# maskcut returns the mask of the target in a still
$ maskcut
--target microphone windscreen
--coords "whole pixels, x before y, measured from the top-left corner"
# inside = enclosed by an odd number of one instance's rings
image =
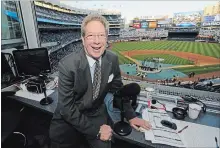
[[[132,83],[125,85],[121,90],[121,96],[134,96],[139,94],[141,89],[139,85],[136,83]]]

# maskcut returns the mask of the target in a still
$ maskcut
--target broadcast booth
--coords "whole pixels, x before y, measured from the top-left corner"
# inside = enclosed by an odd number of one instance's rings
[[[2,118],[4,121],[2,125],[3,129],[2,139],[7,145],[7,140],[9,136],[18,139],[23,142],[24,145],[27,145],[27,141],[26,137],[23,133],[19,132],[15,132],[21,121],[22,116],[26,116],[20,111],[19,111],[21,106],[18,106],[17,104],[9,102],[10,99],[4,99],[20,92],[22,95],[22,97],[28,97],[32,94],[37,96],[43,96],[39,103],[41,105],[50,105],[53,101],[51,97],[47,97],[46,88],[46,84],[51,79],[47,76],[51,72],[51,68],[48,54],[48,50],[45,48],[35,48],[37,49],[13,50],[12,54],[8,53],[1,53],[2,71],[2,91],[1,93],[3,98],[2,101],[3,104],[7,104],[7,107],[3,108],[2,113]],[[17,86],[19,90],[17,92],[13,91],[4,91],[3,87],[6,88],[9,86]],[[13,73],[10,62],[14,63],[14,67],[15,72]]]
[[[172,89],[173,92],[178,92],[180,88],[170,87],[160,87],[148,84],[148,87],[154,87],[156,91],[152,91],[150,97],[145,93],[151,89],[146,89],[146,91],[142,91],[138,83],[129,83],[120,88],[114,95],[110,93],[107,94],[108,98],[104,100],[110,117],[113,122],[114,137],[117,139],[121,139],[129,142],[137,146],[144,147],[148,146],[157,147],[162,146],[169,148],[173,146],[179,147],[183,147],[186,145],[195,146],[194,140],[190,135],[194,137],[200,136],[196,140],[196,144],[205,145],[215,145],[211,136],[219,134],[216,128],[218,128],[217,122],[218,118],[209,113],[207,104],[207,113],[201,110],[198,120],[193,120],[185,115],[185,110],[182,111],[183,115],[176,117],[173,114],[178,113],[179,109],[175,112],[171,109],[175,107],[170,105],[181,103],[183,107],[188,105],[178,101],[178,96],[164,94],[156,92],[158,87],[160,91],[167,89]],[[23,83],[27,84],[31,82],[31,84],[27,90],[33,92],[38,90],[45,92],[45,87],[42,83],[47,82],[47,75],[50,71],[50,64],[47,51],[46,49],[38,48],[40,49],[18,50],[13,52],[15,62],[19,76],[27,77],[28,79]],[[135,110],[138,117],[145,119],[156,125],[160,125],[160,128],[166,129],[165,131],[161,130],[159,135],[157,129],[152,129],[149,133],[144,133],[133,129],[124,118],[124,102],[133,104],[132,106]],[[58,95],[56,91],[49,96],[54,99],[52,100],[45,95],[44,101],[35,101],[29,97],[9,96],[11,98],[15,100],[39,110],[52,116],[55,111],[58,100]],[[193,98],[181,100],[184,101],[190,101],[195,103],[199,100]],[[175,131],[171,137],[165,137],[171,135],[165,133],[163,137],[159,136],[166,132],[171,132]],[[174,130],[180,131],[184,137],[187,138],[187,142],[179,136],[180,134]],[[160,122],[157,117],[165,119],[171,122]],[[119,105],[112,98],[117,99],[122,99]],[[150,114],[154,118],[147,119],[146,113]],[[149,139],[149,135],[153,132],[153,139]],[[200,104],[200,108],[205,108],[204,104]],[[160,143],[154,143],[154,141],[160,139]],[[186,124],[190,126],[185,131]],[[188,89],[180,89],[184,90],[188,94]],[[180,121],[173,118],[181,118]],[[205,141],[207,143],[197,143]],[[39,94],[42,92],[34,92]],[[145,84],[143,87],[147,88]],[[166,109],[168,112],[164,113]],[[202,93],[199,90],[198,93]],[[207,140],[202,140],[206,138]]]

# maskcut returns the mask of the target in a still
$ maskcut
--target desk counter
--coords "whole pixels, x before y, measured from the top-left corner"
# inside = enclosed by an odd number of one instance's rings
[[[18,101],[27,106],[35,108],[44,112],[48,114],[53,115],[54,112],[56,108],[58,100],[58,94],[56,90],[55,92],[50,95],[50,97],[54,100],[52,104],[44,106],[42,105],[37,101],[26,98],[15,96],[10,96],[10,98]],[[172,146],[165,145],[161,144],[154,144],[149,141],[146,141],[144,135],[144,133],[139,132],[133,129],[132,128],[132,132],[130,135],[123,137],[119,136],[115,134],[115,137],[122,140],[144,147],[155,147],[172,148]],[[220,116],[219,114],[209,113],[208,112],[204,114],[200,114],[200,117],[196,120],[188,119],[190,118],[185,118],[185,121],[192,122],[209,126],[216,127],[220,128]],[[114,123],[120,120],[120,113],[118,112],[113,112],[108,110],[109,113]],[[172,118],[172,114],[170,113],[169,114]]]

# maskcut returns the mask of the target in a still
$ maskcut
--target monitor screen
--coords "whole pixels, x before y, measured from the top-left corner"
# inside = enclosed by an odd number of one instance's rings
[[[30,75],[37,76],[42,72],[51,72],[51,68],[49,59],[48,52],[46,48],[37,48],[33,49],[15,50],[13,52],[14,59],[17,67],[18,74],[21,76],[25,76]]]
[[[10,67],[8,62],[4,53],[1,53],[1,82],[2,88],[8,85],[15,79],[15,75],[13,73],[11,67]]]

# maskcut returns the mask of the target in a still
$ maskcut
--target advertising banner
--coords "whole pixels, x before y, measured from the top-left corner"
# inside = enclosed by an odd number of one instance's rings
[[[206,22],[202,23],[202,26],[220,26],[220,21],[217,22],[215,21],[211,22]]]
[[[154,22],[149,22],[149,28],[157,28],[157,22],[156,21]]]
[[[141,24],[141,28],[148,28],[148,22],[146,21],[142,21]]]
[[[203,22],[206,23],[213,22],[215,20],[215,16],[204,16],[203,18]]]
[[[209,23],[213,22],[220,21],[220,14],[216,15],[206,16],[203,17],[203,22],[205,23]]]
[[[140,20],[133,20],[133,28],[139,29],[140,28],[141,28]]]
[[[135,23],[133,24],[133,28],[140,29],[141,27],[140,21],[139,23]]]

